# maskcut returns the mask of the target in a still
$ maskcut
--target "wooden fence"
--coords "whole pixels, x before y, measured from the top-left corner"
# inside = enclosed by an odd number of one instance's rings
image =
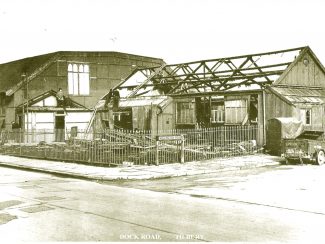
[[[1,131],[1,140],[0,153],[11,155],[66,161],[80,162],[110,166],[123,165],[142,165],[174,163],[183,161],[188,162],[223,157],[227,157],[252,154],[258,151],[259,147],[256,143],[259,133],[263,128],[256,126],[226,126],[214,128],[159,131],[155,133],[149,131],[109,130],[99,133],[86,134],[82,131],[73,130],[67,131],[47,130],[29,131],[28,133],[21,131]],[[158,136],[165,136],[166,139],[157,141]],[[181,140],[176,137],[167,137],[170,136],[180,136]]]

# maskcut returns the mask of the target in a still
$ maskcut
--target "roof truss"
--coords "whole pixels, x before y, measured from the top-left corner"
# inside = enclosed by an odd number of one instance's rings
[[[138,85],[129,85],[121,84],[116,88],[121,89],[126,88],[132,91],[128,97],[137,96],[141,94],[145,94],[147,89],[164,89],[164,94],[172,95],[196,93],[199,92],[216,92],[229,90],[235,87],[256,85],[260,88],[272,83],[284,72],[294,59],[278,61],[271,61],[270,56],[279,56],[281,57],[287,53],[299,53],[304,47],[291,49],[272,52],[246,55],[208,60],[203,60],[194,62],[168,65],[138,71],[145,75],[146,79]],[[269,61],[264,61],[269,59]]]

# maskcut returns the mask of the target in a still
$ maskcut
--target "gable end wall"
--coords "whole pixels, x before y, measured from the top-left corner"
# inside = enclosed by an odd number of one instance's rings
[[[312,56],[309,52],[306,52],[298,61],[286,75],[278,84],[285,85],[312,86],[325,87],[325,74]],[[308,64],[306,66],[304,63],[304,59],[308,60]]]

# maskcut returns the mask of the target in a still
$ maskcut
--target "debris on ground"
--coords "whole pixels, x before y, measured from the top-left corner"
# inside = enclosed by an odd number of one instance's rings
[[[128,133],[116,130],[103,133],[92,139],[70,138],[65,142],[56,142],[48,143],[44,141],[37,143],[25,143],[5,142],[0,147],[0,153],[10,155],[49,159],[63,161],[67,161],[82,162],[92,164],[114,166],[121,165],[127,167],[131,165],[147,165],[156,164],[157,153],[156,138],[147,134],[135,133]],[[185,137],[184,156],[185,162],[203,160],[222,157],[227,157],[252,154],[257,152],[256,140],[241,141],[224,145],[213,145],[203,140],[198,143],[193,143],[196,142]],[[165,141],[159,142],[158,151],[158,162],[162,164],[180,162],[181,153],[181,143],[178,141]]]

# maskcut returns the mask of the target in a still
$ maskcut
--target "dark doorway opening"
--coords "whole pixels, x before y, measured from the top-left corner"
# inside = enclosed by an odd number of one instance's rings
[[[65,118],[64,114],[56,114],[55,119],[55,141],[58,142],[64,142],[65,140]]]

